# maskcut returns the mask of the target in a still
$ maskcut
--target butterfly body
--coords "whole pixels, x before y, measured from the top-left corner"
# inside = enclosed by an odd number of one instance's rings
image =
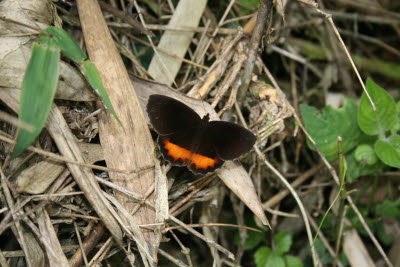
[[[225,160],[232,160],[250,151],[256,140],[255,136],[248,130],[236,124],[223,121],[210,121],[209,113],[202,118],[191,108],[179,101],[173,98],[161,95],[151,95],[147,106],[147,110],[151,123],[156,131],[159,135],[157,141],[163,157],[173,165],[182,166],[187,166],[195,174],[205,174],[214,171],[222,166]]]

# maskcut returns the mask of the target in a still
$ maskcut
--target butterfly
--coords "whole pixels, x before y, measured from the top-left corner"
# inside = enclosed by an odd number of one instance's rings
[[[193,109],[181,102],[173,98],[162,95],[155,94],[150,96],[147,105],[147,112],[150,119],[150,123],[158,134],[157,142],[164,159],[176,166],[187,166],[195,174],[206,174],[212,172],[221,167],[226,160],[233,160],[249,152],[252,148],[256,140],[255,135],[250,131],[234,123],[223,121],[210,121],[210,117],[207,113],[202,119]]]

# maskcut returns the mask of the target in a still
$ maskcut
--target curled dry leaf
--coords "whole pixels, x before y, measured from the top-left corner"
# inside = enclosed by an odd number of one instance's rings
[[[64,164],[52,161],[41,161],[23,170],[18,176],[16,181],[17,185],[17,191],[21,193],[38,194],[44,193],[57,177],[62,173],[65,168]]]

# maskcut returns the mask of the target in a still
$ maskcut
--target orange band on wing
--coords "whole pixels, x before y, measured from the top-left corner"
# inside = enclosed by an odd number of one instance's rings
[[[219,158],[217,157],[214,158],[214,159],[197,154],[193,154],[191,159],[191,163],[196,165],[196,169],[202,169],[207,170],[209,167],[214,168],[215,164],[219,162]]]
[[[218,157],[212,158],[207,157],[199,154],[193,153],[192,154],[190,150],[188,150],[170,142],[169,143],[170,138],[166,138],[163,140],[164,144],[164,148],[168,151],[167,155],[171,157],[176,161],[180,158],[181,159],[185,162],[189,161],[196,166],[195,169],[202,169],[207,170],[209,167],[214,168],[215,165],[220,161]]]
[[[170,142],[169,143],[170,138],[166,138],[163,140],[164,144],[164,150],[165,148],[168,152],[167,155],[171,157],[176,161],[180,158],[185,162],[189,160],[190,158],[191,153],[190,151],[179,146]]]

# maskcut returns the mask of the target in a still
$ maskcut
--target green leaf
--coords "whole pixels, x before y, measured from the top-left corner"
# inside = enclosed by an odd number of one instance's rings
[[[58,47],[52,39],[46,39],[47,44],[40,44],[34,43],[32,46],[32,54],[25,73],[21,88],[20,103],[20,109],[19,116],[20,120],[31,125],[35,128],[32,132],[27,131],[21,128],[18,133],[16,146],[15,146],[12,157],[16,157],[18,155],[35,140],[44,126],[50,110],[56,90],[58,80],[60,51]]]
[[[72,60],[77,63],[81,63],[86,59],[86,55],[79,46],[74,40],[67,32],[60,28],[52,26],[53,27],[49,27],[44,30],[45,32],[52,35],[61,49],[61,50],[64,55]]]
[[[395,123],[393,127],[394,132],[395,131],[399,131],[400,129],[400,102],[399,100],[396,104],[397,118]]]
[[[338,138],[338,147],[339,165],[339,174],[340,188],[340,192],[343,193],[344,191],[343,192],[342,188],[345,182],[345,178],[347,170],[347,162],[343,153],[342,140]]]
[[[359,177],[362,176],[377,172],[378,171],[382,168],[382,164],[379,160],[376,164],[372,165],[369,165],[363,162],[360,162],[356,160],[355,156],[355,152],[353,149],[353,151],[349,153],[346,157],[347,165],[346,180],[349,182],[353,181]]]
[[[245,250],[249,250],[253,249],[258,245],[259,245],[262,240],[267,237],[267,231],[266,233],[265,228],[261,228],[255,223],[254,216],[244,216],[244,225],[257,229],[262,231],[263,232],[247,231],[247,235],[244,247]],[[239,247],[240,241],[240,236],[238,231],[235,231],[235,242]],[[230,221],[226,223],[236,224],[238,222],[235,220],[228,220]]]
[[[237,1],[244,5],[248,7],[249,8],[257,8],[259,5],[259,1],[257,0],[239,0]]]
[[[370,101],[365,93],[362,95],[358,111],[358,123],[362,131],[369,135],[375,135],[384,136],[385,132],[393,127],[396,121],[397,116],[395,103],[392,97],[382,88],[376,84],[370,79],[368,77],[366,84],[366,88],[372,99],[376,107],[376,111],[373,110]]]
[[[264,266],[267,267],[285,267],[285,262],[283,257],[275,253],[271,253],[271,255],[268,260],[266,265]]]
[[[258,248],[254,255],[255,262],[257,266],[258,267],[265,267],[272,253],[270,248],[265,246],[261,246],[263,247]]]
[[[238,7],[243,14],[246,15],[250,13],[249,7],[250,8],[254,8],[258,9],[260,1],[258,0],[239,0],[237,1],[248,8],[243,8],[243,7],[239,5]]]
[[[104,87],[101,79],[96,67],[95,68],[94,64],[89,61],[85,61],[83,64],[84,72],[88,81],[97,94],[100,96],[105,106],[113,115],[119,123],[121,126],[122,124],[117,115],[113,107]]]
[[[377,205],[376,207],[376,211],[377,213],[388,217],[395,218],[399,217],[400,215],[400,198],[395,201],[387,200],[386,200],[382,203]]]
[[[285,263],[283,257],[274,252],[271,252],[270,248],[263,246],[265,247],[260,247],[255,253],[254,255],[255,261],[257,267],[285,267]]]
[[[382,222],[380,220],[376,225],[376,235],[378,236],[380,243],[381,241],[384,245],[389,246],[393,244],[394,240],[394,235],[391,233],[386,232],[385,228]]]
[[[292,244],[292,237],[290,233],[284,232],[280,232],[274,236],[275,244],[276,246],[275,251],[278,255],[282,255],[290,250],[290,248]]]
[[[313,107],[305,105],[300,106],[306,129],[314,140],[321,151],[330,162],[338,157],[338,153],[337,137],[342,136],[343,153],[347,153],[361,142],[368,138],[364,135],[359,128],[357,122],[357,106],[354,99],[346,98],[343,107],[339,109],[333,109],[332,107],[328,106],[324,108],[321,114]],[[314,149],[309,143],[309,148]]]
[[[318,238],[317,238],[314,244],[315,249],[317,253],[322,264],[329,264],[333,263],[333,260],[331,256],[325,247],[325,246],[322,241]]]
[[[355,159],[359,162],[364,163],[362,164],[372,165],[376,164],[378,161],[378,160],[377,156],[373,147],[367,144],[362,144],[357,147],[355,151]]]
[[[266,232],[263,231],[263,232],[248,231],[247,234],[247,236],[244,247],[245,250],[250,250],[254,248],[264,239]],[[235,233],[235,240],[237,245],[241,244],[240,243],[240,237],[238,231],[236,235]]]
[[[376,153],[380,160],[381,160],[386,164],[390,166],[400,168],[400,136],[398,135],[393,135],[388,138],[383,140],[378,140],[375,145],[375,149]]]
[[[288,267],[303,267],[303,262],[300,258],[290,255],[286,255],[284,256],[285,266]]]

